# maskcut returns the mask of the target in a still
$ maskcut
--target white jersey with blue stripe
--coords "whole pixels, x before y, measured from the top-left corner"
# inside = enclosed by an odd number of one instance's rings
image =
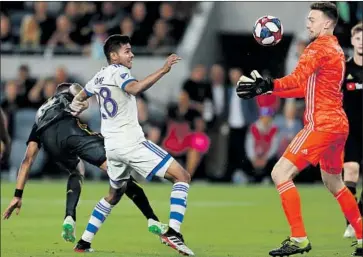
[[[101,116],[101,132],[105,139],[105,146],[106,150],[121,148],[139,143],[145,140],[143,131],[138,121],[137,105],[135,96],[128,93],[124,90],[126,85],[131,82],[136,80],[131,74],[129,69],[121,65],[113,64],[102,68],[85,86],[85,90],[89,96],[96,95],[99,104]]]

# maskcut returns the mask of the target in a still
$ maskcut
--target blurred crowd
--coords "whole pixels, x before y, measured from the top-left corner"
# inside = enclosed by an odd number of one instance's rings
[[[79,54],[88,55],[97,59],[103,57],[102,46],[104,41],[110,34],[125,34],[131,37],[132,43],[138,52],[148,54],[167,54],[174,48],[182,36],[193,10],[194,2],[131,2],[125,1],[115,2],[2,2],[1,7],[1,54],[18,52],[30,54]]]
[[[302,127],[304,101],[295,99],[283,99],[270,95],[264,95],[247,101],[239,99],[235,93],[235,85],[244,71],[237,67],[226,67],[221,63],[215,63],[209,67],[199,64],[192,67],[189,77],[180,82],[181,87],[177,101],[171,102],[166,106],[159,106],[163,111],[154,112],[146,94],[139,95],[137,99],[139,114],[139,121],[148,139],[164,148],[183,164],[195,179],[201,178],[216,182],[257,183],[269,182],[271,169],[292,139]],[[130,35],[136,54],[138,47],[147,50],[143,53],[165,54],[180,41],[190,17],[195,3],[189,2],[7,2],[1,4],[1,53],[13,53],[17,51],[24,53],[42,53],[48,49],[52,49],[53,53],[65,53],[64,48],[71,53],[77,52],[95,58],[103,58],[102,45],[105,38],[114,32]],[[25,149],[25,142],[33,122],[36,109],[54,94],[57,84],[67,81],[85,83],[77,78],[77,74],[72,74],[64,67],[58,67],[53,73],[38,79],[33,76],[30,67],[23,65],[18,68],[17,76],[13,79],[6,81],[1,80],[1,106],[6,112],[9,131],[15,144],[19,144],[24,150],[16,150],[12,156],[2,164],[2,171],[19,165]],[[337,34],[342,26],[350,26],[361,16],[362,3],[339,4],[340,19]],[[299,57],[309,42],[305,34],[294,38],[285,64],[286,73],[290,73],[295,66]],[[90,98],[90,107],[80,118],[95,131],[100,131],[100,115],[95,98]],[[44,163],[39,163],[39,174],[55,173],[49,164],[51,160],[44,159]],[[298,177],[312,181],[319,178],[318,171],[313,175],[305,172]],[[100,172],[96,171],[87,175],[97,177]],[[343,35],[338,38],[344,41]],[[59,47],[63,50],[56,52]]]
[[[302,105],[292,99],[285,101],[274,96],[266,95],[247,101],[241,100],[235,93],[235,86],[243,71],[238,68],[227,68],[217,63],[208,68],[200,64],[193,67],[189,77],[185,81],[181,81],[182,85],[177,102],[169,102],[165,109],[165,115],[161,118],[150,110],[148,97],[144,94],[139,95],[137,101],[139,113],[139,121],[148,139],[161,146],[182,162],[195,179],[199,178],[208,179],[212,181],[240,181],[241,175],[245,182],[258,183],[269,180],[269,173],[273,165],[282,154],[284,149],[294,136],[302,127]],[[47,99],[53,95],[58,84],[64,81],[79,81],[75,74],[71,74],[63,67],[59,67],[48,77],[36,79],[32,76],[30,67],[23,65],[18,68],[17,77],[6,82],[3,87],[1,106],[7,115],[9,131],[15,142],[18,134],[26,140],[29,131],[25,130],[26,126],[23,121],[19,122],[16,117],[19,113],[35,114],[36,109]],[[100,131],[100,118],[97,101],[91,97],[89,109],[79,118],[96,131]],[[31,117],[29,127],[35,119]],[[16,154],[22,156],[24,152],[16,152]]]

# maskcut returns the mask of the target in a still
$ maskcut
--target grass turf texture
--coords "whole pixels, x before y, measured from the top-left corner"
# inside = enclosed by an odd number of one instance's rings
[[[182,230],[187,244],[198,257],[261,257],[268,256],[268,251],[278,246],[289,234],[289,229],[283,213],[277,191],[272,187],[243,187],[193,184],[189,192],[188,207]],[[33,257],[58,256],[63,257],[84,256],[84,254],[72,252],[74,244],[64,242],[61,236],[61,230],[65,207],[66,181],[45,182],[31,182],[27,185],[23,198],[23,205],[19,216],[13,215],[10,220],[1,222],[1,257]],[[161,244],[159,239],[147,231],[147,221],[129,199],[125,196],[112,212],[96,236],[92,246],[97,252],[89,254],[93,257],[106,257],[113,256],[122,257],[181,256],[174,250]],[[342,239],[345,223],[338,204],[323,186],[298,186],[302,200],[303,214],[307,231],[312,244],[313,250],[305,256],[320,257],[349,256],[353,249],[350,245],[352,240]],[[77,212],[77,241],[81,235],[96,203],[107,192],[108,186],[106,182],[98,183],[85,181]],[[171,185],[149,184],[143,187],[156,213],[162,221],[167,222],[169,211],[169,198]],[[1,210],[4,211],[13,195],[14,184],[1,183]]]

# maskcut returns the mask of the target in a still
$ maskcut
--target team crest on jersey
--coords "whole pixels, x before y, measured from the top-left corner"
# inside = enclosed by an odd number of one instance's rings
[[[128,78],[129,74],[128,73],[124,73],[120,75],[122,79],[124,79]]]

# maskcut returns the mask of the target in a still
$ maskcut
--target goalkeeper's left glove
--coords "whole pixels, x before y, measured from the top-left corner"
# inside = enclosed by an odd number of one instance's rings
[[[264,78],[255,70],[251,72],[251,74],[252,78],[250,78],[245,76],[241,76],[237,84],[236,92],[239,97],[245,99],[249,99],[254,97],[258,95],[264,94],[271,93],[273,89],[273,80],[270,78]]]

